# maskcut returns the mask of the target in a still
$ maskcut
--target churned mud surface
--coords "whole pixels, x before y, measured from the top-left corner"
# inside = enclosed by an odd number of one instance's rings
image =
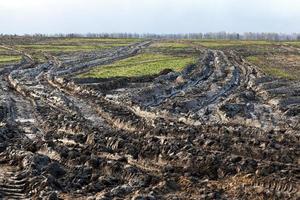
[[[86,72],[94,67],[112,63],[147,51],[153,41],[145,41],[101,51],[94,51],[83,53],[71,53],[54,56],[50,54],[44,54],[46,62],[38,63],[27,52],[19,52],[24,57],[20,63],[7,65],[0,68],[0,199],[150,199],[300,199],[300,157],[299,139],[300,127],[300,81],[266,76],[255,66],[247,61],[235,50],[214,50],[203,48],[197,50],[197,63],[189,65],[182,71],[163,70],[160,74],[142,77],[101,79],[93,78],[77,78],[79,74]],[[18,51],[12,46],[2,46],[11,51]]]

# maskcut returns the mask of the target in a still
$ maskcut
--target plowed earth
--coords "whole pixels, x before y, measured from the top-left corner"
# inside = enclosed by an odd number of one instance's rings
[[[255,66],[248,62],[237,52],[230,50],[212,50],[205,48],[197,49],[198,59],[196,64],[190,65],[180,72],[166,70],[158,75],[145,77],[98,79],[85,78],[79,79],[74,77],[93,68],[136,55],[147,50],[152,41],[144,41],[127,46],[98,51],[60,55],[56,57],[46,53],[46,63],[36,63],[28,53],[20,52],[23,58],[21,63],[0,67],[0,199],[168,199],[299,199],[300,160],[299,156],[300,110],[300,81],[267,77]],[[12,51],[17,51],[12,47],[2,46]]]

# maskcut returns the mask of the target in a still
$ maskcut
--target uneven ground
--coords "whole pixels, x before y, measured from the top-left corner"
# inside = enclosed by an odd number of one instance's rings
[[[300,127],[300,51],[298,43],[276,43],[261,41],[201,41],[193,40],[171,41],[157,41],[98,39],[55,39],[1,38],[0,67],[0,199],[163,199],[299,199],[300,157],[299,139]],[[146,65],[150,71],[145,74],[143,70],[138,70]],[[128,65],[132,69],[115,74]],[[156,66],[162,67],[160,73],[152,69]],[[172,64],[163,66],[168,58]],[[177,58],[189,59],[183,63]]]

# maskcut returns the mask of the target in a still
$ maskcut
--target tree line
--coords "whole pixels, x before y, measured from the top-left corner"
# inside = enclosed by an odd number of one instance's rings
[[[300,40],[300,33],[293,33],[289,34],[285,33],[261,33],[251,32],[239,33],[217,32],[211,32],[207,33],[197,33],[175,34],[161,34],[145,33],[141,34],[135,33],[94,33],[80,34],[76,33],[62,34],[31,34],[33,35],[26,34],[21,36],[28,37],[40,38],[51,37],[74,38],[79,38],[83,37],[92,38],[130,38],[153,39],[207,39],[230,40],[264,40],[279,41],[283,41]],[[21,35],[9,35],[1,34],[0,36],[5,37],[15,37]]]

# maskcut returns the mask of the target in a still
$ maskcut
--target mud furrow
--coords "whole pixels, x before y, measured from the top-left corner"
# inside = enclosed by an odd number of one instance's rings
[[[0,70],[0,199],[36,199],[40,198],[85,199],[89,197],[99,199],[241,199],[254,199],[255,194],[260,197],[297,199],[299,195],[299,119],[298,82],[269,78],[239,56],[239,52],[203,49],[196,64],[187,66],[182,72],[170,72],[149,77],[109,79],[78,79],[73,77],[92,68],[130,57],[142,52],[151,42],[146,41],[101,52],[77,53],[56,56],[44,54],[47,61],[40,64],[36,63],[28,53],[17,51],[25,57],[21,63]]]

